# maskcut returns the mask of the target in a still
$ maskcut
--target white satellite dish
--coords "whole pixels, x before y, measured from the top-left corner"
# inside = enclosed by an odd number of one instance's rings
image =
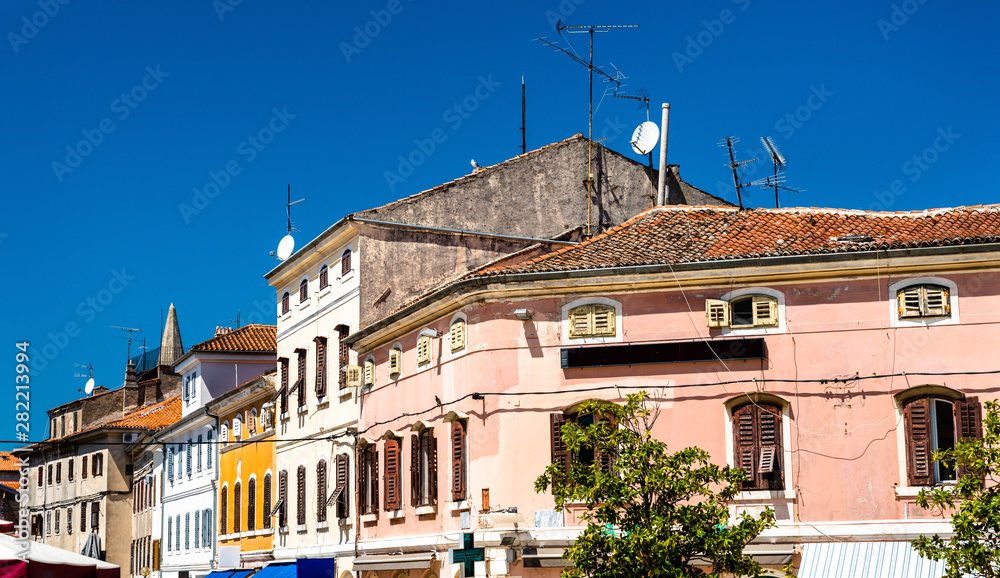
[[[630,141],[633,149],[637,154],[644,155],[649,154],[654,148],[658,142],[660,132],[658,127],[655,123],[647,121],[639,125],[635,130]]]
[[[282,238],[277,249],[277,257],[283,261],[290,257],[294,250],[295,245],[294,238],[289,234]]]
[[[86,383],[85,388],[85,392],[88,396],[89,395],[93,392],[95,384],[95,380],[91,376]]]

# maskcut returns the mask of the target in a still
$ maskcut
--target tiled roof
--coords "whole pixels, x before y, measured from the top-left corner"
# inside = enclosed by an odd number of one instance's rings
[[[19,490],[20,485],[20,481],[0,481],[0,485],[2,485],[15,490]]]
[[[165,401],[127,415],[123,418],[106,423],[99,427],[122,428],[141,428],[156,430],[166,427],[181,419],[182,406],[179,394]]]
[[[20,460],[16,458],[9,452],[0,452],[0,471],[18,471],[19,469]]]
[[[909,212],[880,212],[809,208],[738,210],[725,207],[667,206],[647,210],[619,226],[580,244],[516,264],[489,266],[471,273],[467,277],[580,270],[782,256],[856,252],[917,247],[978,244],[1000,242],[1000,204]]]
[[[276,351],[276,325],[269,325],[251,324],[218,336],[195,345],[189,351],[224,352],[261,352]]]

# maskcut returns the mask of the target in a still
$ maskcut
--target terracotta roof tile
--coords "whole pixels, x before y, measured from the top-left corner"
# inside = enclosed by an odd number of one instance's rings
[[[263,352],[276,351],[276,325],[269,325],[251,324],[218,336],[190,347],[190,351],[238,352]]]
[[[18,481],[0,481],[0,485],[2,485],[15,490],[19,490],[20,486],[20,482]]]
[[[15,458],[10,452],[0,452],[0,471],[18,471],[20,462],[19,459]]]
[[[582,243],[516,264],[488,266],[472,273],[468,277],[670,264],[781,256],[855,252],[931,246],[962,245],[1000,242],[1000,204],[897,213],[807,208],[739,210],[722,207],[658,207],[644,212],[617,227]]]
[[[182,411],[181,397],[177,395],[165,401],[129,414],[122,418],[104,424],[99,427],[124,428],[144,428],[152,430],[162,429],[180,420]]]

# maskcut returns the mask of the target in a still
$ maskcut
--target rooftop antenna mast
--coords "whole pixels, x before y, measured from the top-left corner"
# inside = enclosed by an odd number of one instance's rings
[[[521,110],[522,122],[521,124],[522,140],[521,150],[522,148],[522,154],[526,154],[526,110],[525,87],[525,80],[522,74],[522,95]]]
[[[290,183],[288,187],[286,207],[287,225],[286,234],[280,241],[276,251],[273,251],[269,254],[281,261],[288,259],[293,253],[295,244],[294,239],[291,234],[294,231],[299,232],[293,226],[290,215],[291,206],[305,200],[301,199],[293,202],[290,199]]]
[[[754,162],[758,159],[752,159],[744,161],[735,161],[733,147],[733,143],[738,143],[740,139],[737,137],[725,137],[724,142],[720,142],[718,146],[727,146],[730,162],[725,165],[732,169],[734,184],[738,198],[738,202],[740,210],[744,209],[741,192],[743,185],[740,181],[737,169],[741,166],[748,163]]]
[[[787,161],[778,149],[770,137],[762,137],[761,141],[771,158],[773,163],[774,171],[773,176],[766,177],[750,183],[768,188],[773,188],[775,195],[775,208],[779,208],[779,190],[784,190],[792,192],[801,192],[801,190],[790,188],[782,185],[785,181],[785,176],[779,173],[780,169],[787,167]]]
[[[576,61],[587,67],[589,71],[589,87],[588,91],[589,101],[588,128],[588,159],[587,192],[587,235],[591,237],[591,215],[592,193],[594,178],[592,167],[593,155],[592,151],[593,141],[592,137],[593,119],[593,76],[595,71],[617,85],[621,82],[593,65],[593,41],[595,32],[606,33],[613,29],[630,28],[638,28],[638,25],[610,25],[570,26],[562,25],[559,19],[556,28],[560,36],[565,29],[569,33],[589,33],[589,61],[585,61],[578,56],[540,38],[538,39],[563,52]]]
[[[292,205],[296,204],[305,200],[304,198],[293,202],[290,199],[290,185],[289,183],[287,193],[286,211],[287,221],[287,230],[286,234],[289,235],[294,231],[299,232],[298,230],[294,228],[290,217],[290,209]]]
[[[90,395],[94,388],[93,368],[92,364],[83,365],[74,362],[74,366],[80,368],[89,370],[86,374],[75,372],[73,377],[84,377],[88,378],[84,390],[83,390],[86,395]]]
[[[239,309],[235,320],[231,319],[228,321],[233,322],[237,323],[236,324],[236,329],[238,329],[242,326],[240,325],[241,321],[241,313]]]
[[[140,328],[134,328],[118,326],[109,326],[112,328],[117,329],[128,332],[128,356],[127,358],[130,362],[131,358],[131,348],[133,337],[133,333],[141,333],[142,329]],[[118,337],[124,338],[124,336],[120,336]]]

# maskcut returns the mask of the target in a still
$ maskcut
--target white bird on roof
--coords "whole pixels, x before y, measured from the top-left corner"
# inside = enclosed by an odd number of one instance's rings
[[[473,158],[471,161],[471,164],[474,170],[477,170],[482,168]]]

